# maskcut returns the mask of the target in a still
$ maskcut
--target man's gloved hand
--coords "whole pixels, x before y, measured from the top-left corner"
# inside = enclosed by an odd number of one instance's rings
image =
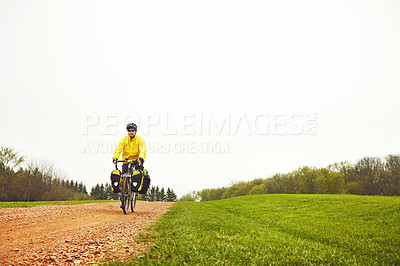
[[[114,164],[117,164],[118,160],[118,158],[114,158],[113,161]]]
[[[143,165],[144,161],[143,158],[138,158],[137,160],[139,164],[139,165]]]

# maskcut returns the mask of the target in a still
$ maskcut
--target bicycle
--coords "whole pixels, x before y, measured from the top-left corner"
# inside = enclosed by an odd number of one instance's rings
[[[129,210],[129,206],[131,207],[131,211],[133,212],[135,211],[136,201],[138,194],[137,192],[132,192],[131,185],[132,185],[131,181],[132,171],[132,165],[137,161],[127,160],[127,157],[126,160],[119,160],[116,162],[128,163],[128,172],[121,175],[122,179],[122,187],[120,201],[121,199],[121,207],[123,210],[124,214],[128,214]],[[118,171],[118,167],[116,163],[115,166]]]

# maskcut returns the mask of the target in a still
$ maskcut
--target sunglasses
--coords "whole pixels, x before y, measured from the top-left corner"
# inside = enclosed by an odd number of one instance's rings
[[[135,132],[135,130],[128,130],[128,132]]]

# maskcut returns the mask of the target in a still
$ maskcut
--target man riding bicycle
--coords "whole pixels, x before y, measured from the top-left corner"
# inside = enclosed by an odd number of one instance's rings
[[[144,170],[143,169],[144,160],[146,156],[147,150],[145,143],[142,137],[141,137],[136,134],[137,130],[137,125],[134,123],[130,123],[126,125],[127,132],[128,130],[128,135],[122,138],[114,152],[113,161],[114,164],[117,164],[119,158],[122,150],[122,159],[128,158],[128,160],[134,160],[136,161],[134,165],[136,169]],[[124,163],[122,167],[122,173],[128,172],[128,164]]]

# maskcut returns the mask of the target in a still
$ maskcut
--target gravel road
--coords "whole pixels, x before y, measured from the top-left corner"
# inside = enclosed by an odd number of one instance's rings
[[[137,254],[146,250],[151,244],[134,241],[134,237],[145,230],[150,224],[155,223],[162,214],[166,213],[173,203],[163,202],[138,202],[135,213],[124,214],[119,207],[120,201],[109,203],[96,203],[77,205],[44,206],[29,208],[8,208],[0,209],[0,265],[53,265],[96,264],[111,260],[128,261]]]

